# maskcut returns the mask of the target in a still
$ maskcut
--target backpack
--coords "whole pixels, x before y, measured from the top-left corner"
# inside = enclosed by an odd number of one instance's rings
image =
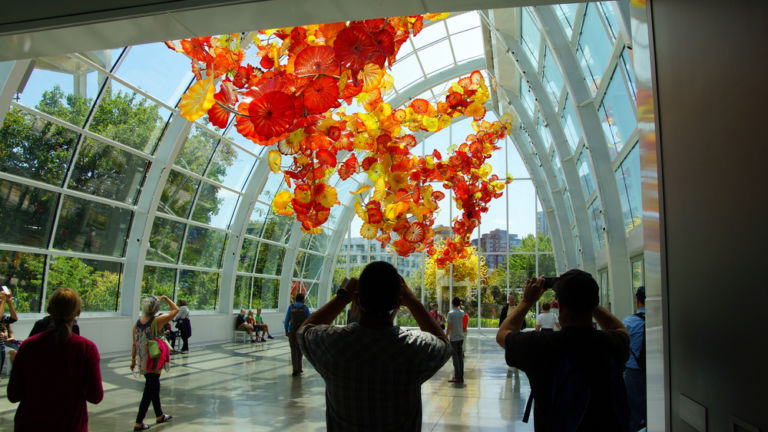
[[[630,348],[630,352],[633,357],[641,370],[644,371],[646,370],[646,350],[645,327],[645,313],[639,312],[633,315],[643,320],[643,324],[642,341],[641,347],[639,355],[635,355],[633,351]]]
[[[574,432],[578,430],[590,409],[602,410],[601,419],[608,412],[612,412],[617,422],[622,426],[615,430],[618,432],[628,430],[628,406],[622,372],[623,365],[620,365],[611,357],[607,368],[603,366],[602,371],[608,373],[608,395],[601,395],[611,403],[607,406],[603,403],[599,406],[590,405],[594,396],[599,397],[599,394],[593,394],[593,388],[588,378],[566,355],[555,371],[553,380],[550,419],[552,432]],[[522,421],[528,423],[534,393],[530,393]]]
[[[295,332],[301,326],[307,317],[304,307],[298,308],[293,305],[291,305],[289,325],[290,325],[290,331]]]

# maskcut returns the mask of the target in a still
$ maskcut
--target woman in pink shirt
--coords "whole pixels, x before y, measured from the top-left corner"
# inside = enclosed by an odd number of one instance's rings
[[[60,287],[50,298],[47,310],[54,324],[53,329],[34,335],[23,342],[16,355],[7,389],[8,400],[20,403],[15,416],[14,431],[88,431],[88,417],[86,401],[97,404],[103,399],[99,353],[95,344],[88,339],[72,333],[72,326],[81,309],[81,300],[74,290]],[[52,367],[51,359],[57,359]]]

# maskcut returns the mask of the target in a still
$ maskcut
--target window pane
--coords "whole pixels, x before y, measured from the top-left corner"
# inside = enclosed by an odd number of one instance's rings
[[[592,234],[593,244],[596,251],[605,247],[605,234],[602,213],[599,200],[595,199],[589,207],[588,212],[592,226]]]
[[[254,272],[258,274],[275,275],[280,275],[285,253],[285,248],[265,243],[261,243],[259,247],[259,251]]]
[[[583,149],[581,152],[577,161],[577,167],[582,187],[584,191],[585,200],[591,195],[595,188],[595,186],[591,166],[586,149]]]
[[[569,225],[574,223],[574,214],[571,201],[570,198],[570,194],[569,194],[567,189],[563,191],[563,196],[566,206],[569,221]]]
[[[280,215],[270,212],[270,216],[268,218],[261,236],[264,239],[275,241],[275,242],[286,243],[289,235],[293,220],[291,217]]]
[[[122,256],[133,212],[120,208],[72,197],[64,196],[54,241],[54,248],[62,250],[71,250],[118,257]]]
[[[593,94],[595,94],[600,83],[604,71],[608,64],[613,47],[611,42],[600,19],[596,6],[592,4],[588,4],[586,8],[586,13],[582,29],[577,48],[577,53],[583,72],[588,81]]]
[[[260,238],[266,219],[271,211],[270,206],[257,202],[255,205],[251,215],[250,220],[246,228],[246,234],[255,236]]]
[[[200,182],[176,171],[171,170],[163,190],[158,207],[158,211],[178,217],[186,218],[189,213],[194,195]]]
[[[578,8],[577,2],[572,4],[563,4],[557,5],[555,10],[563,28],[565,32],[569,39],[572,34],[576,15]]]
[[[460,33],[451,37],[451,41],[456,61],[459,63],[475,58],[480,57],[484,55],[484,49],[483,36],[480,27]]]
[[[62,185],[73,151],[79,135],[72,131],[43,120],[33,115],[11,107],[6,116],[0,134],[0,171],[55,185]]]
[[[186,270],[181,270],[179,280],[179,287],[177,299],[183,299],[187,301],[189,309],[198,310],[215,310],[217,301],[219,275],[216,273]]]
[[[413,43],[417,50],[423,47],[439,40],[447,37],[446,27],[444,21],[438,21],[431,25],[425,26],[423,30],[419,33],[418,37],[412,39]]]
[[[74,289],[82,299],[82,311],[117,311],[119,299],[119,288],[121,276],[121,264],[117,263],[57,256],[51,257],[47,285],[47,297],[49,298],[56,289],[64,287]]]
[[[115,74],[152,95],[169,105],[174,106],[190,82],[193,76],[189,66],[189,59],[185,56],[168,49],[163,42],[131,46],[125,59]]]
[[[244,237],[238,264],[238,271],[252,273],[258,250],[259,242],[248,237]]]
[[[581,129],[578,123],[575,111],[569,97],[566,97],[565,105],[561,119],[561,123],[562,125],[571,150],[575,150],[579,142],[581,135]]]
[[[557,109],[560,96],[564,83],[562,76],[553,56],[546,45],[545,47],[544,56],[545,54],[543,69],[543,78],[544,84],[551,101],[554,108]]]
[[[246,276],[237,276],[236,279],[234,291],[234,295],[233,310],[247,309],[251,309],[251,287],[253,278]]]
[[[627,232],[635,227],[640,225],[642,220],[642,198],[641,187],[640,164],[638,145],[635,146],[622,163],[615,173],[620,197],[625,227]]]
[[[175,269],[151,266],[145,266],[144,268],[142,284],[142,298],[149,295],[162,296],[166,296],[172,299],[174,291],[176,273]]]
[[[160,262],[173,263],[177,263],[185,226],[185,224],[169,220],[157,216],[154,220],[149,242],[147,253],[147,260]]]
[[[270,172],[268,175],[267,180],[263,187],[258,199],[266,203],[270,203],[271,204],[274,197],[281,189],[281,185],[284,189],[285,186],[283,182],[283,175]]]
[[[532,116],[534,111],[535,105],[535,97],[523,78],[521,76],[520,83],[520,93],[525,107],[529,116]]]
[[[311,254],[303,251],[299,251],[295,264],[293,275],[297,278],[315,280],[319,278],[319,274],[323,263],[323,256]]]
[[[10,289],[13,296],[14,305],[18,313],[32,312],[36,313],[41,312],[42,281],[44,270],[45,255],[41,255],[9,251],[0,251],[0,277],[5,285]]]
[[[242,191],[256,161],[256,158],[226,141],[222,140],[215,154],[206,174],[206,177],[230,188]]]
[[[207,167],[219,139],[217,136],[198,126],[194,126],[187,139],[182,150],[175,161],[175,165],[197,174],[202,175]]]
[[[611,38],[615,40],[619,32],[619,28],[617,18],[613,6],[616,3],[612,2],[600,2],[599,6],[605,18],[608,25]]]
[[[17,244],[36,247],[47,248],[59,195],[60,194],[12,182],[0,180],[0,233],[3,243]]]
[[[554,169],[557,181],[556,188],[561,186],[564,182],[564,176],[559,157],[555,148],[554,147],[552,151],[551,162]]]
[[[236,207],[239,198],[238,194],[206,182],[202,182],[195,207],[192,213],[191,219],[195,221],[207,224],[215,227],[224,229],[228,228],[230,221]]]
[[[608,144],[612,159],[616,156],[637,126],[637,119],[634,108],[634,103],[627,92],[627,88],[617,67],[614,72],[600,108],[600,112],[601,120]]]
[[[104,95],[88,128],[91,131],[141,151],[148,153],[152,153],[161,136],[166,121],[170,116],[170,111],[156,104],[130,89],[114,81],[110,81]]]
[[[139,191],[150,163],[145,159],[126,152],[107,144],[90,139],[86,139],[82,145],[70,178],[68,188],[105,198],[130,204],[134,204],[138,197]]]
[[[280,281],[275,279],[254,278],[254,286],[252,300],[252,306],[256,308],[269,309],[277,309],[279,300],[279,287]]]
[[[540,42],[540,32],[533,19],[530,15],[530,11],[527,9],[523,9],[522,18],[522,32],[521,30],[524,45],[526,48],[525,52],[529,57],[533,65],[538,69],[538,61]]]
[[[444,40],[419,52],[424,71],[427,75],[431,75],[438,71],[454,65],[453,55],[451,53],[451,46],[449,40]]]
[[[189,226],[185,245],[182,257],[182,263],[186,265],[214,268],[220,268],[226,237],[225,233],[213,230],[195,226]]]

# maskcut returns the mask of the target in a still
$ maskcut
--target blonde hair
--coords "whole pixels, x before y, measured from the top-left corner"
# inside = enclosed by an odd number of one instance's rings
[[[69,288],[58,288],[51,296],[48,301],[47,312],[50,314],[54,324],[53,330],[55,333],[57,343],[63,343],[69,338],[71,331],[67,324],[72,322],[81,313],[82,302],[78,294],[73,290]]]

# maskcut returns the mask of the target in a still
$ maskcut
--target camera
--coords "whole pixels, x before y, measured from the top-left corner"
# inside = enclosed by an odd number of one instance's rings
[[[553,288],[556,283],[559,279],[559,277],[545,277],[544,286],[542,286],[546,289],[550,289]]]

